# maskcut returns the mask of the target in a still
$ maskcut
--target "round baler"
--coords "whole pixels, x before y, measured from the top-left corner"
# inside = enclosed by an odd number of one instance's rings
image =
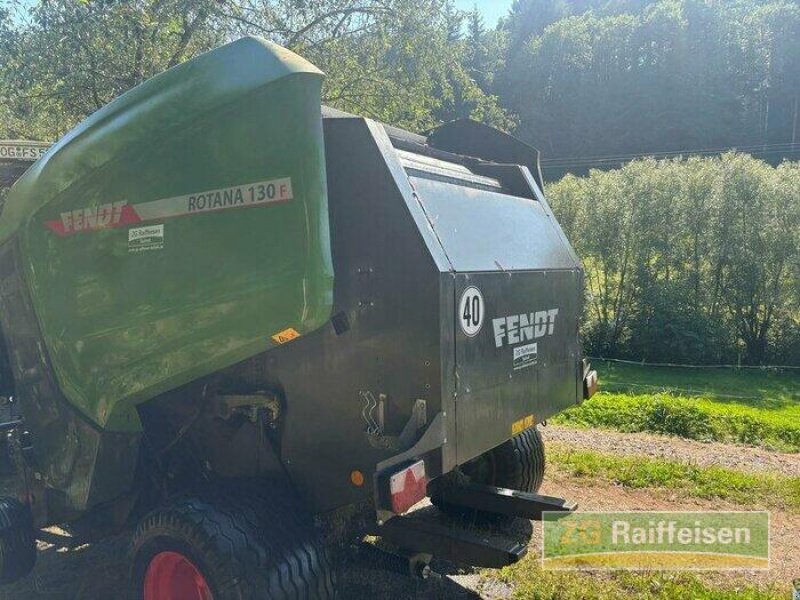
[[[535,424],[592,394],[597,379],[581,357],[577,322],[581,311],[582,268],[541,193],[537,151],[500,132],[467,120],[444,125],[424,137],[320,106],[321,72],[302,58],[258,38],[245,38],[184,63],[136,87],[97,112],[58,142],[15,183],[0,216],[0,314],[4,445],[1,458],[8,475],[6,512],[0,511],[0,557],[6,538],[29,549],[35,529],[64,521],[88,539],[135,524],[131,576],[136,595],[146,598],[333,597],[332,570],[310,516],[318,523],[358,506],[373,516],[368,527],[418,558],[460,549],[459,559],[491,566],[515,561],[524,550],[482,546],[462,532],[414,522],[406,512],[428,494],[442,507],[463,506],[484,512],[531,516],[554,502],[535,495],[545,462]],[[491,491],[505,485],[519,488],[513,500]],[[292,564],[289,593],[281,576]],[[33,565],[9,565],[20,576]]]

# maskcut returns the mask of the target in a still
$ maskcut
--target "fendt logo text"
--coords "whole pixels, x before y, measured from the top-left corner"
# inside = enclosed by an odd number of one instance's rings
[[[553,335],[556,317],[559,313],[559,308],[499,318],[492,320],[495,343],[497,348],[501,348],[504,344],[513,345],[547,336]]]

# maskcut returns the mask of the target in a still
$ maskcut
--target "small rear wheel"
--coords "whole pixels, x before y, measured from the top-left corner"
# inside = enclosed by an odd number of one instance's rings
[[[533,493],[537,493],[542,484],[545,470],[545,455],[544,444],[540,431],[535,427],[526,430],[497,447],[485,453],[461,467],[452,475],[448,475],[449,481],[444,482],[441,487],[442,492],[437,492],[431,499],[433,504],[446,513],[454,516],[493,520],[499,519],[500,515],[467,509],[446,503],[446,491],[448,483],[453,484],[465,480],[474,483]]]
[[[305,598],[319,600],[328,600],[335,597],[332,569],[325,552],[308,523],[289,508],[268,502],[227,497],[204,499],[187,497],[178,499],[153,511],[143,519],[134,535],[131,548],[131,576],[133,597],[139,600],[283,600]]]

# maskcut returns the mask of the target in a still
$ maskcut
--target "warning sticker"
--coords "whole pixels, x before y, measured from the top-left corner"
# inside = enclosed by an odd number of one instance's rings
[[[288,328],[278,333],[273,335],[272,338],[275,342],[279,344],[283,344],[293,340],[300,337],[300,333],[292,328]]]
[[[534,343],[521,346],[513,348],[513,370],[519,370],[530,367],[537,364],[538,358],[538,343]]]
[[[535,420],[534,415],[529,415],[517,421],[512,424],[511,432],[512,436],[516,435],[534,426],[535,424]]]
[[[164,224],[148,226],[130,229],[128,233],[128,248],[129,252],[140,252],[163,249],[164,245]]]
[[[126,226],[145,222],[239,208],[285,202],[293,199],[292,183],[290,178],[277,179],[198,192],[136,204],[132,204],[122,201],[82,208],[62,213],[59,219],[45,222],[48,228],[62,236],[103,229]]]

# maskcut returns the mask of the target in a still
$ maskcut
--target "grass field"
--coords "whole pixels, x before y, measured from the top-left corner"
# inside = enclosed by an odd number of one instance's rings
[[[548,458],[551,476],[590,481],[594,484],[604,481],[620,487],[644,490],[667,490],[678,492],[679,496],[733,502],[742,510],[755,509],[781,510],[791,514],[800,514],[800,478],[784,477],[767,474],[751,474],[714,467],[703,468],[678,462],[636,457],[624,457],[589,451],[576,451],[556,444],[548,446]],[[547,571],[542,569],[537,553],[533,553],[518,564],[504,569],[493,577],[513,587],[513,598],[523,600],[775,600],[788,598],[788,582],[755,585],[745,579],[709,578],[708,574],[697,574],[686,572],[651,572],[607,571],[595,573],[576,571]]]
[[[691,439],[749,444],[787,452],[800,452],[800,373],[725,369],[658,368],[605,362],[595,365],[600,374],[602,393],[551,421],[568,426],[666,434]],[[593,498],[604,489],[638,490],[662,498],[692,498],[712,510],[718,500],[744,509],[767,509],[793,520],[800,512],[800,478],[769,473],[751,472],[713,466],[701,466],[685,461],[608,453],[552,443],[547,452],[550,476],[557,480],[592,486]],[[776,600],[790,597],[786,576],[768,583],[679,572],[544,572],[535,555],[492,576],[512,586],[514,598],[529,600],[675,600],[687,598],[702,600]]]
[[[528,557],[520,563],[502,570],[499,579],[514,585],[514,598],[528,600],[738,600],[787,600],[787,590],[763,589],[752,586],[738,586],[732,589],[722,589],[708,584],[699,577],[689,573],[651,573],[609,572],[600,576],[596,574],[543,571],[534,557]]]
[[[643,431],[672,435],[699,440],[729,441],[760,446],[788,452],[800,452],[800,371],[782,371],[722,369],[696,369],[657,367],[601,362],[596,364],[600,376],[601,392],[589,401],[556,417],[553,422],[576,426],[612,428],[624,431]]]

